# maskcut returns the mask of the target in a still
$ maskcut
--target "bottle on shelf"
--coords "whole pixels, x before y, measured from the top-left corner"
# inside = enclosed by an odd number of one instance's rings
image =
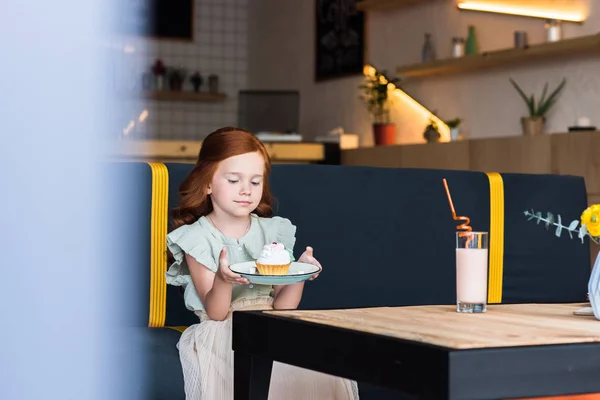
[[[476,35],[475,28],[473,25],[469,25],[468,30],[468,34],[466,42],[466,54],[468,55],[477,54],[478,52],[478,45]]]
[[[434,61],[436,58],[436,54],[434,46],[432,42],[431,35],[432,34],[426,33],[425,34],[425,38],[422,50],[422,59],[421,61],[425,63],[425,62]]]

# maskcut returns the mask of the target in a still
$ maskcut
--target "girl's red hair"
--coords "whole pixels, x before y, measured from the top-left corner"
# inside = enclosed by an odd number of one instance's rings
[[[179,187],[179,205],[171,210],[172,225],[174,230],[183,225],[194,223],[198,218],[209,214],[213,209],[211,200],[207,192],[208,186],[212,180],[219,163],[230,157],[252,152],[260,152],[265,162],[265,169],[262,199],[254,212],[261,217],[272,217],[272,198],[268,182],[268,176],[271,170],[270,158],[263,144],[254,134],[238,128],[230,127],[225,127],[215,131],[207,136],[203,141],[196,165]]]

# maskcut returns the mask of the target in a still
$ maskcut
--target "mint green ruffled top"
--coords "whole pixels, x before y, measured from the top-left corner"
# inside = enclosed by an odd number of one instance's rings
[[[209,222],[206,217],[202,217],[192,224],[184,225],[171,232],[167,236],[167,246],[174,256],[175,260],[166,273],[167,284],[184,287],[185,306],[192,311],[200,311],[205,310],[193,283],[185,257],[185,252],[214,272],[217,272],[219,255],[223,247],[227,248],[228,260],[230,264],[256,260],[265,244],[273,242],[280,242],[292,252],[295,244],[296,227],[287,219],[279,217],[263,218],[251,213],[251,224],[247,233],[238,240],[226,237]],[[239,299],[272,296],[273,287],[269,285],[241,285],[233,284],[232,302]]]

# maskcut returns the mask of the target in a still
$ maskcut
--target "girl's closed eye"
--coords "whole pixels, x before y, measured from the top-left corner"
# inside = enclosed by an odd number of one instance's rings
[[[239,182],[238,180],[234,180],[228,179],[228,182],[232,184]]]
[[[262,183],[260,182],[251,182],[251,184],[255,186],[258,186]]]

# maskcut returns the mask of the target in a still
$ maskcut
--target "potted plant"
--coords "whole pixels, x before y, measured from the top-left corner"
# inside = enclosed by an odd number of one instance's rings
[[[166,69],[161,59],[156,59],[154,64],[152,66],[152,71],[155,77],[156,85],[156,89],[159,90],[163,90],[164,84],[163,86],[164,79],[163,79],[166,72]]]
[[[181,91],[186,77],[186,70],[181,68],[168,68],[168,76],[169,86],[172,91]]]
[[[423,136],[428,143],[432,143],[439,142],[441,137],[441,135],[439,132],[437,124],[434,120],[433,118],[429,118],[429,123],[426,127]]]
[[[375,73],[366,77],[366,81],[358,87],[364,92],[361,98],[365,101],[368,110],[373,118],[373,129],[375,145],[393,145],[396,141],[396,135],[395,124],[390,121],[390,109],[392,101],[389,95],[389,90],[394,90],[399,78],[388,78],[385,71],[375,71]]]
[[[197,70],[190,78],[190,80],[194,88],[195,93],[196,92],[199,92],[202,84],[203,82],[203,78],[199,72]]]
[[[523,134],[528,136],[542,134],[544,126],[546,114],[556,101],[559,94],[567,83],[565,77],[561,82],[552,92],[547,98],[548,83],[546,83],[539,99],[536,102],[534,95],[527,96],[519,85],[511,78],[509,78],[511,83],[525,102],[529,112],[529,116],[521,118]]]
[[[449,127],[450,131],[450,139],[453,141],[458,140],[460,135],[460,131],[459,127],[460,123],[461,125],[462,119],[457,117],[451,120],[445,121],[445,124]]]

